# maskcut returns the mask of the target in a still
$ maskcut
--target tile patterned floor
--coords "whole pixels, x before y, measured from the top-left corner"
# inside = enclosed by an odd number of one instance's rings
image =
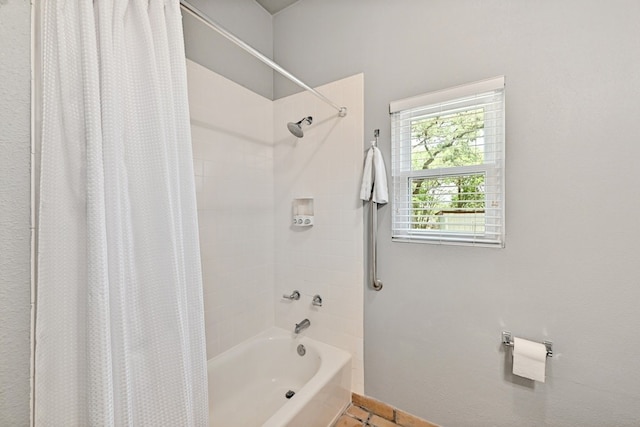
[[[437,427],[436,425],[419,418],[374,399],[358,395],[354,393],[352,396],[352,403],[344,412],[334,425],[334,427]]]

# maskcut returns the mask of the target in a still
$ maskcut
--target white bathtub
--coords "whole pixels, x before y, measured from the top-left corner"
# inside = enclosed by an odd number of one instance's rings
[[[334,421],[350,401],[351,355],[342,350],[303,336],[304,332],[297,337],[291,332],[278,328],[272,328],[208,361],[210,427],[327,427]],[[303,344],[307,350],[305,356],[298,356],[297,349],[298,344]],[[284,395],[291,389],[296,394],[288,400]]]

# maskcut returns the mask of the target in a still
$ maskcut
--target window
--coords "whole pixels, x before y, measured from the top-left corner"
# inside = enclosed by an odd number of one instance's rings
[[[390,106],[392,125],[392,178],[394,193],[392,200],[392,239],[399,241],[478,245],[504,247],[504,76],[491,79],[393,102]]]

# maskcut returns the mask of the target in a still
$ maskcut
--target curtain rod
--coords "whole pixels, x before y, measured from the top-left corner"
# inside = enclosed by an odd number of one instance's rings
[[[337,110],[341,118],[347,115],[347,108],[336,104],[319,92],[309,86],[296,77],[269,58],[264,55],[225,29],[219,24],[208,17],[201,11],[185,0],[180,0],[180,6],[211,28],[264,63],[299,86],[315,95],[317,97]]]

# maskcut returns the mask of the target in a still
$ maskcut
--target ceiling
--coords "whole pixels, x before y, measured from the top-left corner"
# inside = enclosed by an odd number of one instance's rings
[[[258,4],[259,4],[270,13],[273,15],[296,2],[298,0],[256,0]]]

